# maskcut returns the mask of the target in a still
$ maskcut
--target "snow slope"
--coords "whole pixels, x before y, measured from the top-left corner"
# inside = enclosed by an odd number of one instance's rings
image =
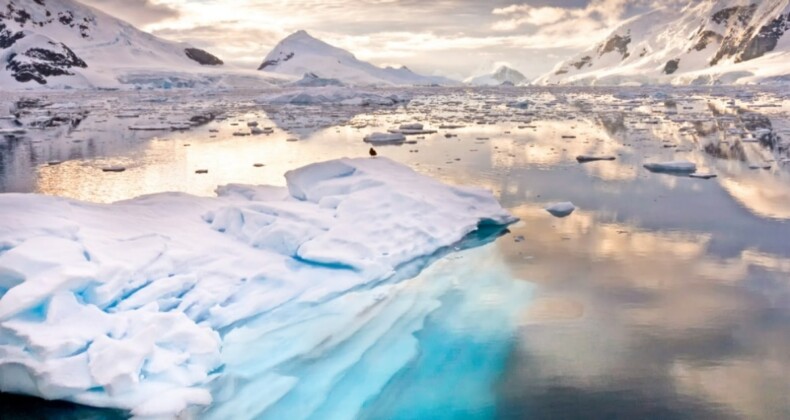
[[[633,18],[614,31],[605,40],[572,58],[557,65],[553,71],[535,80],[536,84],[595,84],[602,85],[639,84],[735,84],[786,81],[790,78],[790,0],[706,0],[691,3],[682,9],[663,7]]]
[[[7,0],[0,10],[0,86],[11,89],[34,88],[38,86],[83,88],[90,87],[116,88],[125,85],[154,85],[158,87],[192,86],[211,75],[218,79],[217,67],[222,67],[222,61],[211,54],[183,43],[171,42],[141,31],[127,23],[73,0]]]
[[[309,73],[325,79],[336,79],[344,83],[352,85],[398,85],[402,86],[439,84],[440,85],[452,85],[457,83],[444,77],[419,75],[405,67],[397,68],[389,67],[381,68],[360,60],[348,51],[335,47],[313,37],[304,30],[294,33],[283,39],[265,58],[258,69],[300,77]]]
[[[90,405],[128,409],[135,415],[173,417],[190,407],[210,405],[212,382],[222,382],[223,365],[243,357],[256,359],[256,372],[245,371],[273,388],[279,380],[285,391],[249,399],[248,404],[269,405],[286,394],[296,379],[278,375],[278,366],[294,358],[333,347],[351,336],[361,320],[376,312],[390,287],[370,288],[396,275],[396,268],[420,262],[406,272],[415,275],[433,254],[458,243],[482,224],[500,229],[516,220],[485,190],[446,186],[385,158],[337,160],[314,164],[286,173],[287,188],[233,185],[218,188],[216,198],[201,198],[178,193],[159,194],[107,205],[89,204],[50,196],[0,194],[0,391],[74,401]],[[277,345],[251,354],[236,346],[231,355],[222,350],[226,336],[243,336],[252,332]],[[306,321],[318,321],[320,334],[302,335],[301,341],[281,335],[299,332]],[[271,327],[251,330],[239,323],[254,319]],[[364,301],[349,305],[357,291],[370,290]],[[422,318],[436,305],[423,298]],[[234,384],[225,383],[219,388],[232,393]]]
[[[526,77],[518,71],[507,66],[500,66],[491,73],[471,77],[465,80],[464,83],[474,86],[489,86],[512,85],[519,85],[524,84],[528,81]]]

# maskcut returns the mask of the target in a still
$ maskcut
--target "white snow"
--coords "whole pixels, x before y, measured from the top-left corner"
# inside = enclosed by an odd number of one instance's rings
[[[0,194],[0,390],[130,410],[136,415],[174,417],[190,406],[211,404],[211,383],[221,377],[220,369],[230,356],[223,355],[224,336],[232,331],[237,338],[245,334],[235,323],[257,317],[278,327],[268,333],[299,332],[296,314],[319,302],[327,310],[349,304],[345,293],[392,276],[398,267],[431,255],[457,243],[483,223],[503,225],[516,221],[486,190],[446,186],[385,158],[343,159],[309,165],[286,174],[287,188],[235,185],[217,188],[217,198],[202,198],[179,193],[156,194],[107,205],[90,204],[44,195]],[[260,376],[282,384],[282,393],[296,385],[263,366],[275,366],[280,356],[305,352],[317,345],[303,340],[273,340],[283,347],[256,354]],[[326,336],[336,340],[348,333],[349,322],[339,315],[321,317]],[[384,287],[369,295],[371,311],[388,288]],[[274,393],[267,400],[278,400]]]

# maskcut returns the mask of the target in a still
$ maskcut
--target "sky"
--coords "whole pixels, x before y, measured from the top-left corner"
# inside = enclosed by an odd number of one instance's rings
[[[625,20],[650,8],[670,2],[685,3],[679,0],[329,0],[80,0],[85,3],[128,21],[145,30],[167,39],[187,42],[211,52],[230,64],[254,68],[262,62],[264,56],[285,36],[301,29],[333,45],[349,50],[359,58],[380,65],[406,66],[422,74],[441,75],[459,79],[488,72],[502,64],[509,65],[532,78],[552,70],[557,63],[595,44]]]

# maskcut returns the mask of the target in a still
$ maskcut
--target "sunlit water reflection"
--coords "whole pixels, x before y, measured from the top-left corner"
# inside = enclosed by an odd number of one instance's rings
[[[495,242],[442,258],[402,288],[403,299],[439,299],[423,325],[404,327],[405,334],[382,335],[381,344],[417,351],[397,372],[380,372],[387,363],[375,357],[411,353],[371,352],[351,377],[338,380],[325,400],[314,403],[322,417],[356,415],[365,418],[638,418],[790,418],[790,174],[784,162],[786,150],[759,143],[753,118],[767,118],[775,135],[788,138],[788,97],[754,90],[730,103],[737,91],[676,91],[671,101],[650,91],[540,90],[458,90],[415,92],[415,103],[396,109],[265,108],[252,103],[253,94],[189,100],[175,94],[164,102],[144,102],[150,97],[92,97],[89,117],[77,128],[47,129],[16,140],[6,140],[0,161],[0,188],[5,192],[35,192],[106,203],[166,190],[211,196],[216,186],[231,183],[284,185],[283,172],[326,158],[367,156],[369,145],[362,142],[363,135],[415,120],[437,129],[442,123],[466,126],[414,138],[415,144],[376,147],[379,153],[447,182],[489,187],[521,221]],[[143,111],[139,119],[160,120],[207,109],[220,110],[226,117],[190,131],[128,131],[134,119],[115,117],[136,107]],[[680,159],[694,161],[702,171],[717,173],[719,178],[704,180],[647,172],[642,163]],[[579,208],[568,218],[556,219],[542,208],[557,201],[573,201]],[[271,135],[234,137],[250,121],[276,128]],[[578,164],[574,158],[581,154],[613,155],[617,160]],[[525,97],[534,103],[528,109],[508,108],[504,103]],[[289,416],[289,405],[282,404],[260,415]],[[214,417],[239,401],[229,398],[213,408]],[[100,168],[121,165],[127,171],[107,174]]]

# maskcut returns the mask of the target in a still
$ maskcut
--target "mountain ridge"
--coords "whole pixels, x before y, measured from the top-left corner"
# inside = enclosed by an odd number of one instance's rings
[[[485,74],[470,77],[463,81],[464,83],[475,86],[491,86],[510,85],[514,86],[524,84],[528,82],[528,78],[518,71],[506,65],[500,65],[493,72]]]
[[[425,76],[415,73],[404,66],[398,68],[390,67],[382,68],[358,59],[353,53],[329,44],[311,35],[306,30],[299,30],[282,39],[264,58],[258,70],[267,71],[299,77],[309,73],[325,79],[335,79],[350,85],[453,85],[458,83],[440,76]]]
[[[743,0],[710,0],[691,4],[680,10],[664,7],[653,10],[628,20],[615,30],[604,40],[556,66],[553,71],[538,78],[535,83],[545,85],[555,84],[606,85],[631,84],[727,84],[754,83],[790,80],[790,68],[785,63],[790,61],[790,36],[786,35],[790,28],[790,0],[769,0],[758,2]]]
[[[73,0],[9,0],[4,8],[0,8],[0,85],[52,84],[68,87],[87,87],[97,85],[115,85],[113,69],[161,69],[165,68],[184,69],[223,65],[223,61],[208,52],[188,44],[168,41],[142,31],[122,20]]]

